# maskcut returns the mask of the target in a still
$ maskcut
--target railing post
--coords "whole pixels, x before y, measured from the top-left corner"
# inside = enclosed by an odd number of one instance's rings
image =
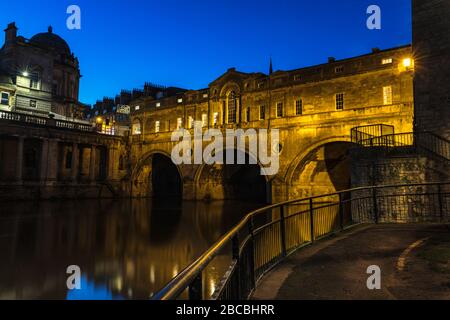
[[[280,206],[280,227],[281,233],[280,231],[281,239],[281,246],[282,256],[285,257],[286,257],[287,253],[286,246],[286,235],[285,224],[284,205]]]
[[[253,222],[253,218],[250,218],[249,225],[249,230],[250,240],[249,244],[250,248],[249,251],[250,257],[249,266],[251,285],[251,289],[255,289],[256,280],[255,273],[255,265],[254,256],[255,258],[254,251],[254,238],[253,227],[254,229]]]
[[[444,219],[443,214],[443,209],[442,192],[441,186],[442,185],[438,184],[438,196],[439,210],[440,218],[440,222],[443,222]]]
[[[232,298],[235,299],[240,300],[241,298],[241,283],[240,274],[241,270],[240,261],[240,256],[239,239],[237,233],[232,239],[232,259],[236,261],[236,267],[235,271],[236,275],[236,290],[237,290],[236,294],[237,296]]]
[[[203,288],[202,281],[202,272],[200,271],[193,281],[189,286],[189,290],[188,288],[189,294],[189,300],[202,300],[203,298],[203,293],[202,286]]]
[[[377,202],[376,192],[376,188],[373,187],[372,190],[372,201],[373,209],[374,221],[377,225],[379,222],[379,216]]]
[[[342,193],[339,193],[339,215],[340,229],[343,230],[344,228],[344,210],[343,201],[343,197]]]
[[[314,242],[315,238],[314,229],[314,215],[313,200],[311,197],[309,200],[309,204],[310,222],[310,226],[311,238],[311,242]]]

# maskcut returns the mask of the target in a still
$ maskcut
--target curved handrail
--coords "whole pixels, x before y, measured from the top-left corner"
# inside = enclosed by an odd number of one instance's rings
[[[231,240],[236,236],[239,231],[243,229],[250,220],[255,216],[261,213],[267,212],[269,210],[279,208],[288,205],[307,201],[311,203],[315,199],[328,197],[345,194],[345,193],[370,190],[376,190],[388,188],[397,188],[406,187],[425,186],[442,185],[449,184],[450,182],[436,182],[432,183],[423,183],[382,185],[378,186],[369,186],[350,189],[328,194],[290,200],[275,204],[270,205],[253,211],[249,213],[234,227],[223,236],[212,246],[198,258],[168,283],[165,287],[151,298],[155,300],[165,300],[176,299],[182,292],[186,290],[199,274],[206,268],[208,264],[220,251]]]

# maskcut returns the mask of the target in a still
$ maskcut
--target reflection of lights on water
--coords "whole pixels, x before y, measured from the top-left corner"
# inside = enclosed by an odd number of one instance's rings
[[[172,276],[175,277],[178,275],[178,265],[175,265],[173,269]]]
[[[133,295],[133,291],[130,287],[128,290],[128,296],[130,299]]]
[[[153,265],[151,265],[150,268],[150,281],[153,285],[155,282],[155,269]]]
[[[209,283],[210,291],[210,296],[212,296],[216,290],[216,283],[214,279],[210,279]]]
[[[114,283],[115,287],[118,291],[121,291],[123,287],[123,282],[121,276],[119,276],[115,279]]]

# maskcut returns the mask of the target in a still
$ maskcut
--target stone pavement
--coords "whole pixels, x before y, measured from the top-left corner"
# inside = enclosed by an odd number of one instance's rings
[[[299,251],[288,258],[261,281],[253,296],[254,300],[265,299],[310,300],[323,299],[450,299],[450,227],[443,225],[375,225],[358,227],[330,239],[320,241]],[[369,276],[367,269],[371,264],[381,267],[381,290],[369,290],[366,283]]]

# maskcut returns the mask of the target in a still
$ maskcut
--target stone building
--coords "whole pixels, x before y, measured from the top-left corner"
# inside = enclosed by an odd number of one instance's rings
[[[450,139],[450,35],[450,1],[444,0],[431,0],[427,1],[419,0],[413,0],[413,38],[414,50],[417,62],[417,71],[415,77],[415,98],[416,102],[415,117],[417,130],[425,130],[433,132],[447,139]]]
[[[80,73],[78,60],[74,55],[65,41],[53,32],[52,27],[48,27],[48,32],[39,33],[28,39],[18,35],[16,26],[14,22],[9,24],[5,30],[5,42],[0,50],[0,88],[2,96],[1,110],[33,114],[47,117],[51,112],[55,118],[74,119],[81,119],[85,107],[78,100]]]
[[[132,194],[137,195],[149,195],[157,193],[155,186],[160,180],[157,171],[165,171],[165,184],[158,189],[179,190],[185,199],[224,199],[255,196],[252,191],[272,201],[332,192],[350,187],[350,180],[348,151],[351,146],[350,132],[352,128],[365,125],[388,124],[394,127],[395,132],[411,132],[413,128],[413,85],[414,61],[410,45],[386,50],[373,49],[372,53],[344,60],[329,58],[328,62],[320,65],[288,71],[277,71],[270,74],[240,72],[232,68],[211,83],[208,88],[177,93],[172,96],[159,98],[147,97],[131,101],[133,184]],[[280,168],[278,174],[261,179],[258,167],[183,165],[174,168],[169,157],[174,144],[171,140],[171,133],[178,128],[192,129],[193,121],[201,121],[203,128],[218,128],[224,131],[231,128],[280,129],[280,140],[277,148],[280,153]]]

